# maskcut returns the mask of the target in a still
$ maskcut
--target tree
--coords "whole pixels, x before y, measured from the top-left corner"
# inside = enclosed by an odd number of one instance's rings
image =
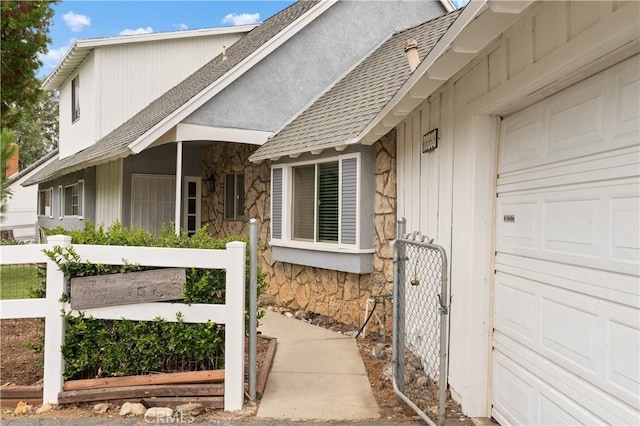
[[[44,91],[41,95],[39,101],[31,107],[22,109],[22,113],[19,119],[15,124],[13,130],[19,150],[19,158],[21,170],[32,164],[57,146],[58,138],[58,97],[57,92],[49,91]]]
[[[0,20],[1,36],[0,53],[2,90],[0,92],[0,113],[2,117],[2,127],[12,129],[19,118],[24,108],[35,105],[39,101],[42,90],[36,73],[41,64],[38,55],[46,53],[49,41],[48,32],[54,12],[52,6],[58,1],[27,1],[1,0],[0,5]]]
[[[6,210],[8,200],[11,196],[11,192],[9,188],[7,174],[7,169],[8,159],[11,158],[15,151],[14,136],[10,131],[3,129],[0,134],[0,215],[4,214]],[[0,216],[1,219],[4,216]]]

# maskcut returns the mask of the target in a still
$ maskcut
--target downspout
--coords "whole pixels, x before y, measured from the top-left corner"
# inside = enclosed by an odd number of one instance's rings
[[[177,141],[176,152],[176,177],[175,200],[175,231],[176,235],[180,235],[180,228],[181,196],[182,169],[182,160],[183,152],[182,141]]]

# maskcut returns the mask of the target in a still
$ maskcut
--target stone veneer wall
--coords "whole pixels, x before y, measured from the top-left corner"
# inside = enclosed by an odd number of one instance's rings
[[[270,213],[270,162],[265,162],[259,165],[253,165],[247,159],[256,147],[248,145],[218,143],[204,149],[203,180],[213,172],[216,177],[216,190],[211,195],[206,188],[203,197],[202,221],[208,223],[209,232],[217,236],[248,235],[248,221],[223,221],[224,177],[226,173],[245,171],[247,218],[255,217],[258,221],[260,243],[262,247],[260,265],[265,274],[268,287],[265,294],[272,296],[276,304],[295,309],[301,309],[330,316],[341,321],[357,325],[362,324],[365,302],[373,294],[391,293],[393,281],[393,250],[391,244],[396,234],[396,132],[393,130],[375,143],[376,155],[375,178],[376,182],[375,209],[375,240],[374,273],[362,275],[272,261],[271,250],[268,246]]]

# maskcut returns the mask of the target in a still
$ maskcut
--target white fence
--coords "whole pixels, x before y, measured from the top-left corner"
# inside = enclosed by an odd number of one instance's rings
[[[142,266],[218,269],[226,269],[226,297],[224,305],[167,303],[151,303],[84,309],[85,314],[101,319],[149,321],[161,316],[168,321],[176,321],[176,314],[181,313],[183,322],[198,323],[212,322],[225,325],[225,371],[224,410],[229,411],[242,409],[244,397],[245,276],[246,243],[242,242],[227,243],[225,250],[87,245],[73,245],[74,249],[83,261],[109,265],[138,264]],[[63,293],[67,294],[67,282],[56,264],[46,257],[42,250],[60,246],[71,246],[71,237],[58,235],[48,237],[46,245],[0,246],[0,265],[13,264],[47,263],[46,286],[46,298],[40,299],[0,300],[0,319],[25,318],[45,318],[44,366],[43,403],[58,403],[58,394],[63,388],[64,360],[60,349],[64,343],[65,321],[61,313],[72,311],[69,304],[59,301]]]

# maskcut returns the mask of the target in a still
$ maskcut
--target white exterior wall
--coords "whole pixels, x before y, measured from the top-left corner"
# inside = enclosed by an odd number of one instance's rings
[[[223,45],[228,47],[237,41],[244,33],[136,43],[99,47],[97,51],[99,65],[97,78],[99,82],[97,89],[98,108],[100,112],[96,126],[96,138],[100,139],[162,94],[183,80],[213,58],[222,52]]]
[[[96,166],[96,203],[95,220],[96,224],[103,224],[106,228],[116,221],[122,221],[122,191],[123,161],[124,160],[120,159]]]
[[[76,73],[65,82],[60,89],[59,106],[59,158],[65,158],[93,144],[96,140],[96,129],[95,125],[97,116],[96,77],[96,57],[95,52],[87,57]],[[80,118],[72,123],[71,81],[79,74]]]
[[[638,2],[542,2],[533,7],[495,42],[412,113],[398,127],[398,217],[407,217],[407,231],[421,231],[444,247],[450,259],[451,304],[449,383],[455,398],[460,401],[465,414],[472,416],[490,416],[492,304],[495,223],[496,165],[500,117],[523,108],[623,59],[638,51],[637,18],[639,13]],[[437,126],[439,133],[438,149],[424,155],[420,149],[422,135]]]
[[[9,188],[12,194],[7,203],[7,210],[2,216],[2,220],[0,226],[4,229],[13,229],[13,235],[16,240],[31,239],[35,239],[37,235],[36,233],[37,223],[37,206],[38,188],[36,184],[28,187],[22,187],[19,182],[24,182],[26,177],[13,183]]]
[[[223,46],[229,47],[246,33],[238,33],[119,44],[96,47],[79,68],[77,72],[63,84],[60,90],[60,158],[64,158],[92,145],[157,98],[183,80],[220,53]],[[71,80],[80,74],[80,119],[71,123]]]

